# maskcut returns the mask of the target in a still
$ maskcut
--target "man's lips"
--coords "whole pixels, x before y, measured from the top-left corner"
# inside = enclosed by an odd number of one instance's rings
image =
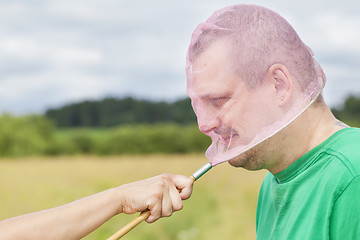
[[[220,136],[219,140],[223,145],[227,145],[232,143],[230,142],[234,141],[232,140],[240,135],[237,134],[231,134],[233,135],[225,136]]]

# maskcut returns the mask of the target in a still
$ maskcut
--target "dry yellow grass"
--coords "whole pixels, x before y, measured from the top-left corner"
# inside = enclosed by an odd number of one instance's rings
[[[16,160],[0,160],[0,167],[0,219],[3,219],[64,204],[79,198],[116,186],[150,177],[166,172],[190,176],[196,170],[208,161],[202,155],[152,155],[148,156],[98,157],[90,156],[22,159]],[[255,239],[255,212],[258,192],[265,171],[253,172],[234,168],[225,163],[214,168],[195,183],[193,195],[189,200],[185,201],[183,210],[174,214],[169,218],[164,218],[153,224],[142,224],[122,239],[174,239],[185,240],[196,239],[200,240],[223,239]],[[106,239],[135,216],[121,215],[115,217],[84,239]]]

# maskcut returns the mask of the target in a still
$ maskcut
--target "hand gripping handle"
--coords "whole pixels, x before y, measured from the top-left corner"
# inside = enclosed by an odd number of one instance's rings
[[[150,215],[150,210],[146,210],[146,211],[141,212],[139,216],[138,216],[122,228],[114,234],[109,238],[106,240],[118,240],[143,221],[147,219]],[[209,162],[207,163],[195,172],[190,177],[195,181],[198,179],[213,167],[212,166]]]

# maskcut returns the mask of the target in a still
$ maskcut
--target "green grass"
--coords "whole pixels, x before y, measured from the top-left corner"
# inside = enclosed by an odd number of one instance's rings
[[[157,124],[151,125],[145,124],[131,125],[127,125],[109,128],[100,128],[96,129],[88,128],[60,129],[56,130],[54,136],[54,142],[50,145],[48,153],[55,155],[57,154],[62,155],[66,154],[70,155],[77,154],[112,155],[137,154],[182,153],[204,152],[211,142],[210,138],[200,132],[196,125],[181,125],[169,124]]]
[[[190,175],[208,161],[201,155],[162,155],[140,156],[103,157],[87,156],[21,159],[14,161],[3,159],[0,163],[0,202],[1,206],[0,219],[4,219],[18,215],[57,206],[94,193],[116,186],[150,177],[166,172],[177,174]],[[152,224],[143,223],[126,235],[123,239],[166,240],[188,240],[195,239],[199,240],[238,239],[255,239],[255,212],[258,192],[265,171],[251,172],[234,168],[225,163],[214,168],[195,183],[193,194],[190,199],[185,201],[183,210],[175,213],[171,217],[161,219]],[[127,215],[123,214],[114,217],[94,232],[83,239],[87,240],[106,239],[131,220],[138,215]]]

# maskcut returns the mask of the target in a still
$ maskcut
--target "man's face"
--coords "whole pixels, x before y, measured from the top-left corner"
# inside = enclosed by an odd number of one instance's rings
[[[192,66],[192,75],[188,83],[188,92],[191,99],[193,107],[198,119],[199,129],[205,134],[211,137],[213,142],[208,151],[209,155],[214,154],[218,156],[222,153],[243,147],[242,152],[247,151],[246,146],[250,146],[253,141],[260,136],[257,134],[265,127],[272,123],[275,116],[275,112],[268,109],[272,99],[272,88],[265,83],[254,89],[248,89],[244,82],[232,69],[232,63],[228,55],[226,42],[218,41],[209,46],[201,55],[196,58]],[[237,156],[236,151],[232,155]],[[216,165],[219,160],[215,160]]]

